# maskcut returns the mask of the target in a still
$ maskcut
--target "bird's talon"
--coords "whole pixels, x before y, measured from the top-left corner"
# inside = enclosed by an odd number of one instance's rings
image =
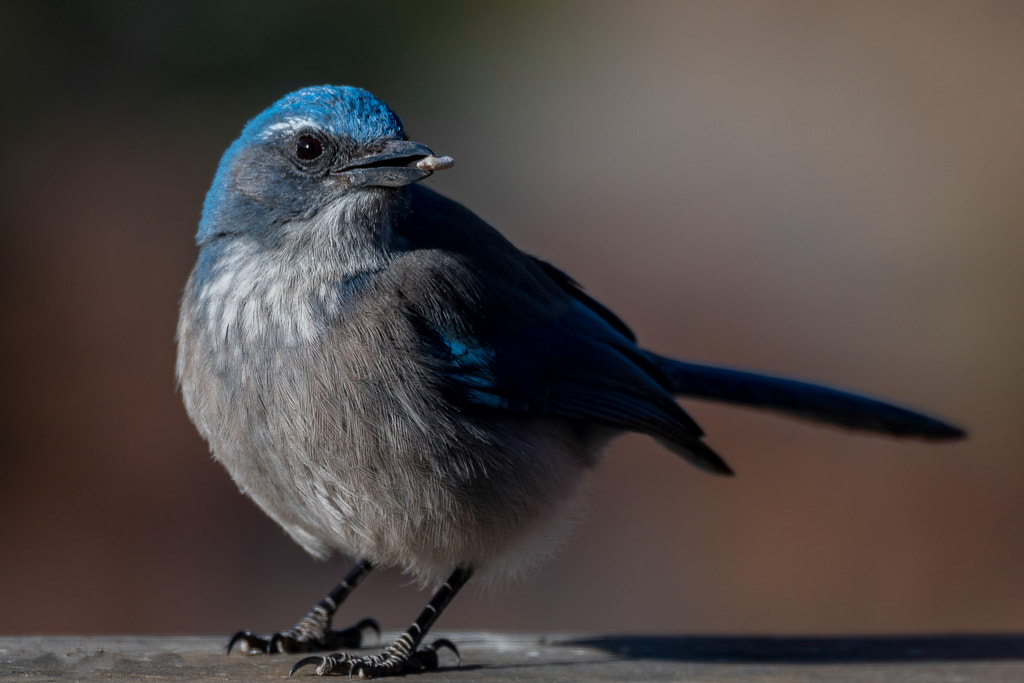
[[[365,618],[347,630],[357,631],[362,637],[362,633],[367,630],[371,630],[375,632],[379,641],[382,634],[380,626],[376,619],[370,618]]]
[[[230,654],[234,646],[239,639],[242,638],[246,631],[239,631],[231,637],[227,645],[225,654]]]
[[[426,648],[435,653],[441,648],[447,648],[455,655],[458,665],[461,666],[461,656],[457,648],[449,639],[442,638],[436,640]]]
[[[289,671],[288,676],[292,676],[300,669],[308,665],[313,664],[317,664],[317,669],[316,671],[317,675],[323,675],[320,671],[321,666],[327,661],[327,658],[320,656],[309,656],[297,662]]]
[[[230,654],[236,643],[240,643],[240,651],[246,654],[257,654],[269,652],[267,639],[253,633],[250,631],[244,630],[236,633],[229,641],[226,648],[226,654]]]

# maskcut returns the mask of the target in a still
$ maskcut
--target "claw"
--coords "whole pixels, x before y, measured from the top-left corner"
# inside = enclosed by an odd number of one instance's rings
[[[461,657],[455,645],[448,639],[441,638],[435,641],[431,644],[410,654],[406,660],[405,666],[408,670],[417,671],[435,670],[439,668],[440,663],[439,661],[438,650],[442,648],[446,648],[452,651],[456,657],[458,665],[461,665]]]
[[[230,654],[236,642],[244,636],[246,632],[244,631],[239,631],[232,636],[228,643],[226,647],[226,654]]]
[[[378,640],[381,638],[382,632],[377,620],[372,618],[364,618],[352,627],[350,628],[357,630],[361,633],[365,630],[372,630],[376,633]]]
[[[320,675],[319,669],[327,660],[327,658],[320,656],[308,656],[297,662],[290,670],[288,674],[289,677],[293,675],[301,668],[311,664],[317,665],[317,674]]]
[[[282,633],[279,632],[272,635],[269,640],[266,649],[267,653],[280,652],[284,652],[284,637]]]
[[[254,637],[254,635],[251,631],[245,630],[236,632],[229,641],[226,648],[226,654],[230,654],[235,644],[242,640],[245,646],[244,652],[252,648],[249,639]]]
[[[443,638],[436,640],[426,648],[435,653],[441,648],[447,648],[454,654],[457,660],[457,665],[461,666],[461,656],[456,646],[450,640]]]

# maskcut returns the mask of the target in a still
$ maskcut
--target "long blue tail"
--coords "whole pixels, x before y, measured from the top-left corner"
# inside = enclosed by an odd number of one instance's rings
[[[774,410],[817,421],[893,435],[931,439],[957,439],[967,435],[964,430],[933,417],[879,400],[840,390],[796,380],[719,367],[690,363],[667,358],[648,352],[649,359],[667,376],[670,390],[677,395]]]

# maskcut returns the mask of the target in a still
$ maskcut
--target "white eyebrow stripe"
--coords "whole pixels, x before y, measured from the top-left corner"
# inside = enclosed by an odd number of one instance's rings
[[[305,128],[318,128],[316,123],[312,118],[296,116],[272,124],[266,127],[259,136],[263,139],[267,139],[275,136],[281,133],[293,132]]]

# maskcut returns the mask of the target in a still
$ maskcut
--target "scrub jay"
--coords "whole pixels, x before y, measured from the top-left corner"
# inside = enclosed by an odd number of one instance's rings
[[[702,440],[703,431],[673,398],[681,395],[776,410],[845,427],[933,440],[963,437],[961,429],[920,413],[854,394],[805,382],[673,360],[642,349],[628,326],[557,268],[518,249],[468,209],[416,183],[454,162],[407,138],[400,118],[373,94],[359,88],[322,86],[292,92],[249,122],[223,156],[205,201],[196,240],[200,250],[181,302],[176,372],[188,414],[237,485],[307,551],[320,559],[340,550],[359,563],[296,627],[265,636],[242,630],[231,641],[250,651],[308,652],[358,646],[372,619],[340,631],[331,627],[336,606],[377,566],[399,566],[437,591],[409,629],[377,655],[306,657],[292,669],[315,663],[317,672],[382,676],[436,668],[439,647],[456,648],[444,639],[421,647],[426,631],[475,570],[514,576],[548,554],[566,538],[583,486],[609,441],[625,431],[647,434],[690,463],[713,474],[732,474],[725,462]]]

